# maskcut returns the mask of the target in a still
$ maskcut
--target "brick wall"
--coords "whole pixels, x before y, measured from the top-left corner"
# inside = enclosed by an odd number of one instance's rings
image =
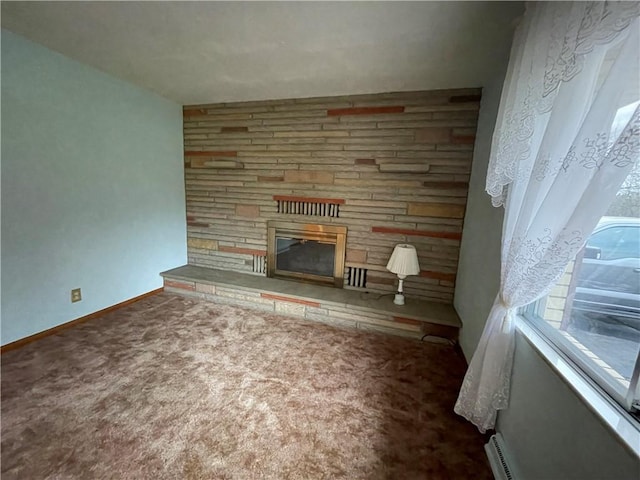
[[[346,285],[365,286],[368,290],[394,291],[395,277],[384,268],[395,244],[406,242],[416,246],[422,271],[420,276],[409,277],[404,285],[407,294],[444,302],[452,302],[480,98],[479,88],[422,92],[394,93],[188,106],[184,107],[184,130],[189,264],[263,275],[266,247],[266,221],[272,219],[347,226]],[[324,216],[307,215],[312,211],[304,207],[304,200],[328,207],[315,210]]]
[[[571,261],[568,265],[563,275],[544,299],[544,309],[542,314],[542,318],[547,321],[550,325],[557,329],[566,330],[567,325],[564,324],[568,322],[570,317],[572,308],[572,301],[568,301],[569,296],[573,297],[573,292],[571,292],[571,282],[574,269],[575,261]]]

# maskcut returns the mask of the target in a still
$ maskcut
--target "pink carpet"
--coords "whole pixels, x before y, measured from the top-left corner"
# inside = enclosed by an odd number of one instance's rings
[[[446,479],[492,479],[483,448],[486,439],[452,410],[466,365],[452,347],[349,330],[161,293],[94,320],[2,355],[1,479]]]

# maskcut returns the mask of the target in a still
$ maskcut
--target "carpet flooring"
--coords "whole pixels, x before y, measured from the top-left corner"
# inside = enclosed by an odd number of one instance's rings
[[[466,365],[452,347],[345,329],[163,293],[2,355],[1,479],[446,479],[492,479],[483,448],[486,439],[452,410]]]

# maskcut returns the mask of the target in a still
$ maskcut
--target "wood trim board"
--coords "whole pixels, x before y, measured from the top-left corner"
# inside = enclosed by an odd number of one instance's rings
[[[56,334],[62,331],[76,326],[85,322],[102,316],[132,304],[146,298],[162,292],[165,288],[163,287],[151,291],[103,309],[65,323],[56,326],[43,331],[15,341],[7,344],[0,347],[0,354],[17,349],[23,346],[46,337]]]

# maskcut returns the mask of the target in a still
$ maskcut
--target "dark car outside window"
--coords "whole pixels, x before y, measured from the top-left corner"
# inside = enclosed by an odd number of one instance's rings
[[[620,226],[605,229],[592,235],[588,242],[589,247],[599,248],[601,252],[600,260],[614,260],[624,258],[635,258],[640,257],[640,228],[636,227],[624,227]]]

